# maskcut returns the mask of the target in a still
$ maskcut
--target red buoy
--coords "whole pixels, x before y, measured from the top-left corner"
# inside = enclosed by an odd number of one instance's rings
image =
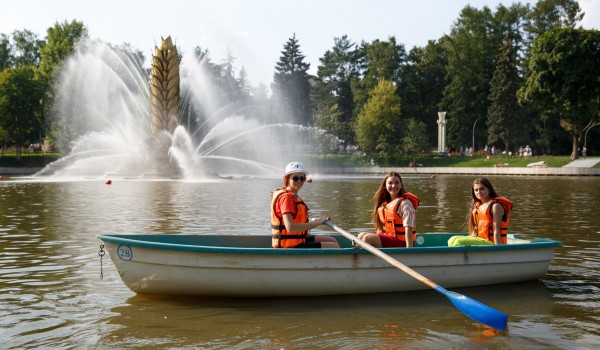
[[[105,183],[108,185],[112,184],[112,180],[108,179],[108,181],[107,179]]]

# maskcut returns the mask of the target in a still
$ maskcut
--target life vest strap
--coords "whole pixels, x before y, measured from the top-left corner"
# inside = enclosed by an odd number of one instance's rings
[[[295,235],[286,234],[286,235],[279,234],[275,234],[271,236],[273,237],[271,238],[278,239],[305,239],[307,236],[307,234]]]

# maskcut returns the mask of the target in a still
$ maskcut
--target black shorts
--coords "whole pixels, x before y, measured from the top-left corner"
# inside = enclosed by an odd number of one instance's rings
[[[295,246],[292,248],[321,248],[321,243],[319,242],[315,242],[315,236],[311,235],[308,235],[305,240],[305,243],[302,243]]]

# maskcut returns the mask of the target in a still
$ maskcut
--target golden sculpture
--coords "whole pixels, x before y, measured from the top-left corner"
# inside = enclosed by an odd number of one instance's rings
[[[159,134],[163,129],[172,135],[175,129],[180,123],[181,118],[180,113],[180,99],[179,86],[180,82],[179,69],[179,58],[176,46],[174,46],[170,36],[165,39],[161,38],[160,48],[155,46],[154,54],[152,57],[151,80],[150,90],[151,96],[151,133],[155,139],[160,139]]]

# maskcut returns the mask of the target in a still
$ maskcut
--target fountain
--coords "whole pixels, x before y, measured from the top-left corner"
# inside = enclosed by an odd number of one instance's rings
[[[266,124],[259,118],[246,116],[242,113],[255,106],[240,106],[234,103],[222,105],[218,94],[201,64],[193,54],[180,57],[169,36],[155,47],[152,63],[150,84],[140,63],[126,51],[117,49],[99,41],[86,41],[77,46],[76,53],[66,61],[60,73],[56,91],[52,122],[57,144],[61,150],[68,150],[68,155],[50,164],[35,175],[36,177],[69,178],[92,178],[120,177],[133,179],[146,178],[177,178],[192,179],[216,176],[279,176],[282,168],[290,159],[285,150],[297,151],[298,145],[308,146],[326,140],[333,146],[338,139],[326,135],[320,130],[282,122]],[[188,117],[187,129],[182,123],[182,113]],[[194,112],[205,117],[195,117]]]

